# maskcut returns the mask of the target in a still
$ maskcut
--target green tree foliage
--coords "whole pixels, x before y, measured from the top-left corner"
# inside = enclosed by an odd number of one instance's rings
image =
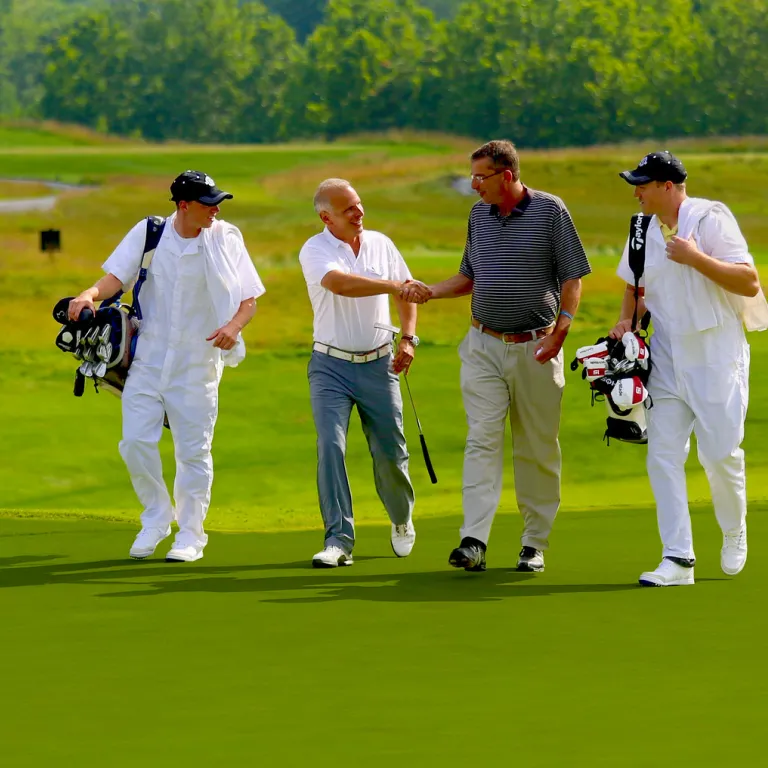
[[[438,76],[436,65],[441,41],[441,28],[435,24],[432,14],[409,0],[381,0],[373,4],[367,0],[330,0],[323,22],[307,40],[304,85],[306,97],[306,120],[311,129],[333,136],[354,131],[380,130],[392,127],[417,126],[429,123],[429,116],[419,111],[425,107],[420,98],[427,79]]]
[[[298,39],[304,41],[320,22],[326,7],[328,0],[264,0],[264,4],[268,10],[280,16],[295,32]]]
[[[102,4],[102,0],[83,0],[76,6],[69,0],[0,0],[0,116],[21,117],[40,117],[40,102],[43,96],[43,75],[46,65],[46,44],[66,29],[85,10]]]
[[[700,100],[701,132],[719,134],[768,133],[768,0],[708,0],[701,3],[700,17],[710,43],[702,52],[702,81],[706,86]]]
[[[768,0],[465,0],[264,0],[117,0],[0,0],[0,115],[43,117],[76,122],[123,134],[202,141],[270,141],[402,128],[433,129],[480,137],[506,135],[527,146],[590,144],[636,137],[768,132]]]

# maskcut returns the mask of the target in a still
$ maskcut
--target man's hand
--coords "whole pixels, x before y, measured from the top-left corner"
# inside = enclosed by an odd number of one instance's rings
[[[686,240],[674,235],[671,240],[666,244],[666,253],[668,258],[674,262],[690,266],[695,262],[700,253],[693,237]]]
[[[206,341],[213,341],[213,347],[221,349],[226,351],[231,349],[237,344],[237,337],[241,329],[238,325],[231,321],[229,323],[215,331],[211,336],[207,337]]]
[[[422,304],[427,302],[431,298],[432,293],[429,287],[421,281],[413,280],[408,280],[403,283],[400,296],[404,300],[411,303]]]
[[[625,333],[632,330],[631,326],[632,322],[631,318],[619,321],[609,333],[609,337],[613,339],[621,339]]]
[[[403,373],[407,373],[414,358],[415,349],[410,340],[405,339],[401,339],[392,364],[393,370],[396,374]]]
[[[69,303],[68,312],[68,317],[70,321],[76,321],[78,320],[83,309],[88,308],[95,314],[95,308],[93,294],[93,289],[87,289]]]
[[[539,341],[534,350],[534,357],[541,365],[556,357],[560,351],[565,339],[564,335],[552,333]]]

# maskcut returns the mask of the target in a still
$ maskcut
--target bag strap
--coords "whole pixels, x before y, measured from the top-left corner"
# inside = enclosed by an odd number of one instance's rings
[[[637,323],[637,318],[639,298],[639,282],[644,272],[648,228],[652,217],[638,212],[632,216],[630,222],[628,259],[630,268],[634,277],[634,308],[631,328],[634,329]],[[650,313],[646,312],[641,322],[643,329],[647,328],[650,318]]]
[[[166,221],[163,217],[151,216],[146,218],[146,230],[143,255],[138,277],[134,285],[132,295],[133,295],[132,304],[134,312],[139,319],[141,319],[141,311],[138,299],[141,285],[145,282],[148,268],[162,235]],[[116,303],[121,297],[123,293],[121,288],[115,295],[101,302],[100,308],[106,307]]]
[[[139,294],[142,286],[146,279],[148,270],[156,249],[160,241],[166,222],[163,217],[153,216],[147,217],[147,225],[143,255],[138,278],[133,288],[133,298],[132,303],[134,315],[141,321],[142,315],[139,299]]]

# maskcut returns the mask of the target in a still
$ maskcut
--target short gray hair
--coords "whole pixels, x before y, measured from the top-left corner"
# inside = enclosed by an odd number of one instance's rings
[[[321,182],[318,187],[314,196],[313,202],[315,210],[318,214],[328,210],[329,200],[330,194],[334,191],[341,189],[353,188],[350,182],[344,179],[336,178],[330,178]]]

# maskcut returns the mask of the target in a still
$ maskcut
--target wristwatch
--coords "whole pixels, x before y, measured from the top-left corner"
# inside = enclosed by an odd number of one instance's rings
[[[405,334],[401,336],[401,340],[406,340],[411,342],[414,347],[417,347],[420,343],[420,338],[416,335],[410,335]]]

